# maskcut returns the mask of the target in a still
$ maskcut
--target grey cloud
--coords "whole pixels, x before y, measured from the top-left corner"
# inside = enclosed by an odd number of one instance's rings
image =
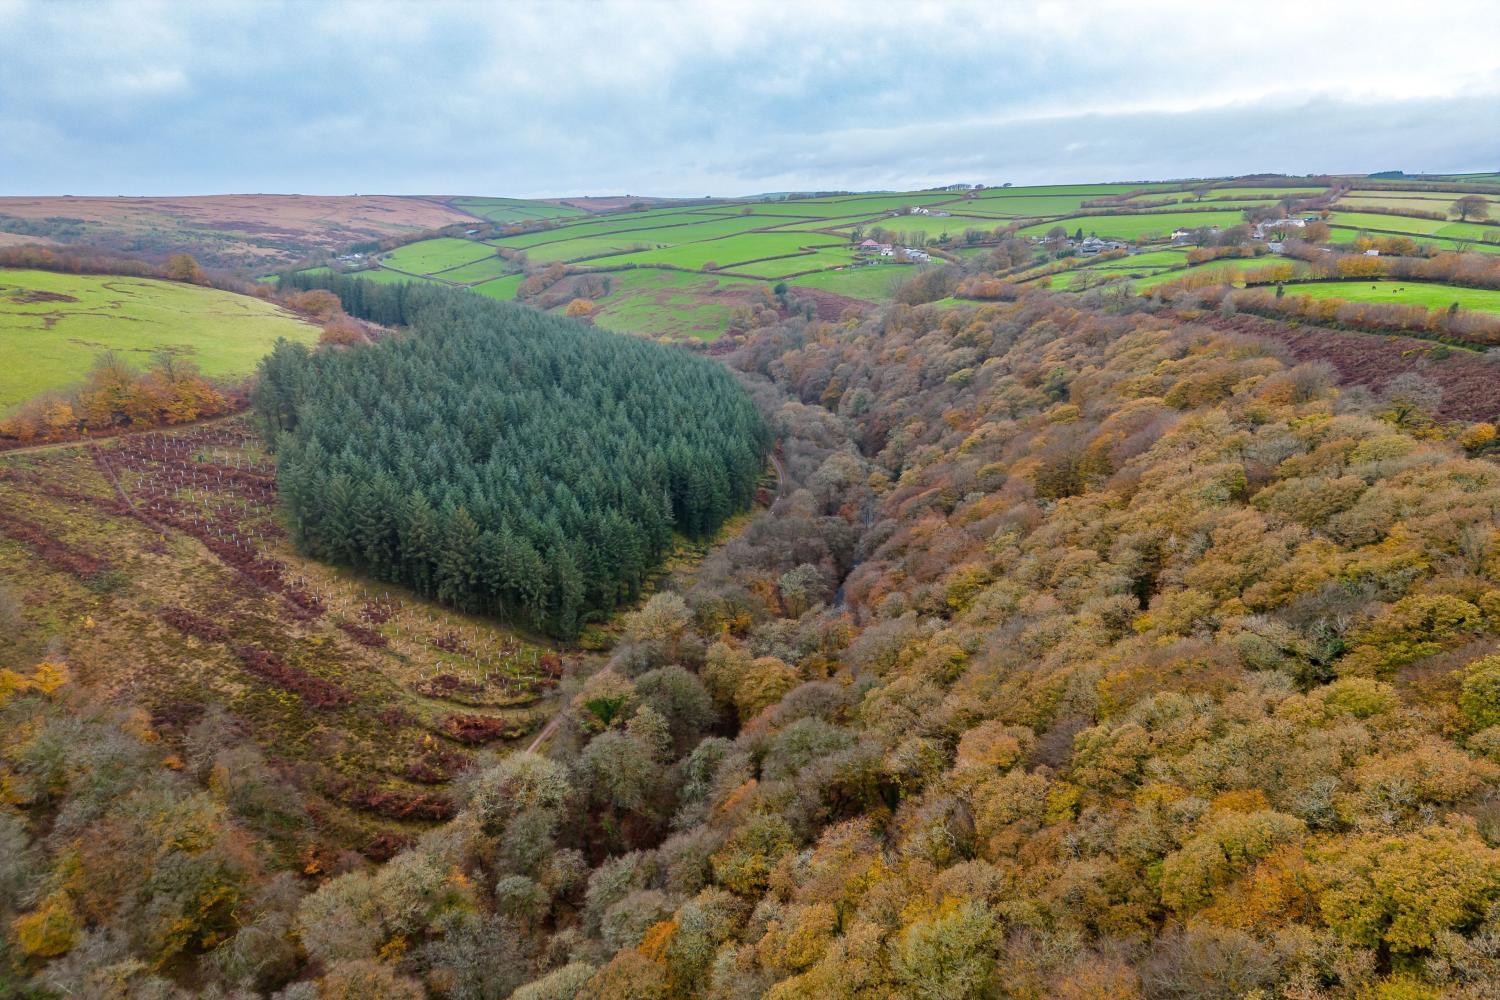
[[[1280,171],[1495,168],[1500,157],[1492,126],[1500,93],[1500,48],[1477,41],[1500,36],[1500,5],[1463,0],[1427,4],[1428,17],[1467,27],[1466,58],[1385,24],[1378,4],[1267,2],[1250,18],[1239,8],[1216,15],[1197,2],[1004,3],[781,2],[329,3],[0,0],[0,193],[180,193],[242,191],[547,194],[586,193],[730,194],[784,188],[900,187],[956,180],[1032,182]],[[1280,19],[1298,25],[1289,43]]]

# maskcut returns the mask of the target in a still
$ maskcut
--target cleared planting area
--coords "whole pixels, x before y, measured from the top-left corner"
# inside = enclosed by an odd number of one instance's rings
[[[286,311],[261,299],[198,286],[143,278],[100,275],[77,275],[25,270],[0,270],[0,356],[11,362],[0,366],[0,412],[46,391],[59,390],[82,379],[102,351],[115,351],[139,368],[146,368],[154,353],[165,349],[197,365],[209,377],[247,377],[279,337],[307,343],[315,342],[320,330]]]
[[[525,738],[552,711],[548,701],[563,660],[548,647],[488,620],[449,612],[387,584],[378,584],[296,555],[278,520],[275,469],[244,417],[179,431],[129,436],[112,442],[0,457],[0,576],[26,605],[46,612],[18,621],[11,638],[17,651],[39,651],[64,636],[70,669],[101,696],[124,695],[150,713],[151,726],[168,739],[179,739],[214,710],[231,712],[236,731],[277,762],[300,795],[282,807],[302,819],[284,832],[300,841],[306,826],[320,845],[375,854],[452,812],[444,787],[483,744],[497,749]]]

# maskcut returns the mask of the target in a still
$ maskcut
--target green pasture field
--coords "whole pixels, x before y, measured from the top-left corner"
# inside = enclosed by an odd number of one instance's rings
[[[485,244],[458,238],[443,237],[410,244],[398,248],[382,258],[381,263],[392,268],[417,274],[429,274],[470,263],[492,255],[495,250]]]
[[[995,219],[970,216],[959,216],[955,214],[948,217],[938,217],[919,215],[909,215],[879,218],[866,223],[843,225],[837,228],[848,231],[858,227],[863,229],[867,235],[876,227],[894,232],[910,234],[913,239],[934,239],[945,233],[957,239],[968,229],[978,229],[989,233],[998,227]]]
[[[441,279],[409,274],[381,268],[375,268],[354,272],[349,272],[349,276],[382,284],[393,284],[427,282],[442,284],[448,284]]]
[[[492,250],[492,255],[469,264],[439,272],[435,276],[445,281],[470,284],[503,276],[516,270],[516,265],[493,254]]]
[[[0,412],[47,391],[60,390],[82,379],[101,352],[112,349],[141,369],[147,367],[155,351],[171,348],[212,378],[248,376],[279,337],[312,344],[320,330],[278,307],[257,298],[187,284],[132,277],[63,274],[26,270],[0,270],[0,355],[13,362],[0,367]]]
[[[724,216],[740,214],[744,208],[750,208],[754,216],[788,219],[818,220],[830,217],[828,207],[821,205],[812,205],[802,202],[748,202],[743,204],[724,205],[711,209],[705,209],[704,214]]]
[[[525,279],[525,275],[515,274],[484,282],[470,287],[470,290],[482,295],[504,301],[514,300],[520,286]]]
[[[1222,258],[1187,268],[1161,271],[1134,281],[1134,286],[1137,291],[1147,289],[1197,273],[1205,271],[1229,271],[1247,272],[1278,264],[1289,263],[1282,257],[1257,257],[1255,258]],[[1292,262],[1295,270],[1301,270],[1306,267],[1299,262]]]
[[[1208,211],[1204,212],[1167,212],[1112,216],[1080,216],[1033,224],[1022,229],[1021,233],[1028,235],[1044,235],[1055,226],[1060,226],[1071,234],[1081,227],[1086,234],[1094,233],[1103,238],[1134,239],[1152,235],[1166,236],[1176,229],[1194,229],[1213,226],[1227,227],[1243,223],[1243,215],[1237,211]]]
[[[1335,209],[1356,212],[1366,208],[1383,208],[1441,213],[1446,216],[1457,196],[1444,194],[1438,197],[1424,197],[1410,196],[1398,193],[1363,195],[1347,195],[1340,198],[1334,205]]]
[[[723,269],[734,274],[772,280],[800,274],[804,272],[846,266],[854,262],[856,258],[851,251],[839,249],[826,249],[804,254],[799,254],[750,263],[728,266]]]
[[[1485,234],[1500,233],[1500,228],[1467,223],[1370,213],[1335,211],[1328,220],[1330,224],[1348,228],[1364,229],[1405,234],[1480,240]]]
[[[662,264],[696,269],[711,261],[723,269],[735,264],[794,254],[807,247],[847,246],[846,242],[831,236],[794,232],[790,233],[760,233],[744,234],[725,238],[603,258],[588,263],[598,266],[632,263],[637,264]]]
[[[1188,253],[1184,250],[1167,249],[1146,252],[1115,259],[1102,261],[1090,267],[1102,270],[1120,270],[1145,269],[1186,265]]]
[[[1080,210],[1083,202],[1100,196],[1093,194],[1051,195],[1015,196],[1004,198],[984,198],[962,201],[959,205],[965,214],[1006,220],[1010,219],[1066,215]]]
[[[934,204],[960,201],[963,192],[913,192],[906,193],[871,195],[847,195],[785,203],[812,208],[816,206],[821,212],[827,212],[827,217],[850,216],[865,213],[873,214],[896,211],[904,207],[913,205],[930,206]]]
[[[690,337],[712,341],[721,334],[733,309],[746,301],[759,283],[718,276],[688,274],[683,272],[641,268],[610,275],[611,291],[600,301],[593,320],[598,326],[615,331],[660,337],[665,336]]]
[[[495,245],[520,249],[572,239],[578,239],[638,231],[644,233],[688,225],[698,222],[722,221],[722,217],[674,209],[645,212],[634,212],[574,222],[535,232],[497,238],[487,241]]]
[[[909,265],[884,263],[845,268],[841,270],[825,270],[793,278],[788,282],[791,286],[820,290],[874,303],[893,299],[895,288],[918,272],[916,267]]]
[[[1304,295],[1320,299],[1336,298],[1360,302],[1391,302],[1409,305],[1418,305],[1431,309],[1446,309],[1456,302],[1460,309],[1500,314],[1500,291],[1396,280],[1319,282],[1285,285],[1287,295]]]
[[[1470,241],[1461,242],[1441,237],[1407,233],[1393,235],[1408,235],[1420,244],[1436,246],[1441,249],[1456,251],[1462,249],[1474,252],[1500,253],[1500,242]],[[1374,236],[1393,234],[1371,233],[1361,228],[1342,228],[1336,225],[1331,230],[1329,244],[1340,245],[1353,243],[1362,232]],[[1500,230],[1491,239],[1500,240]]]
[[[548,218],[566,218],[586,215],[585,211],[573,207],[520,199],[481,197],[457,197],[450,202],[454,207],[497,223],[523,222]]]
[[[1320,187],[1224,187],[1211,189],[1207,194],[1205,200],[1223,199],[1240,200],[1268,200],[1273,202],[1285,197],[1305,197],[1322,193],[1329,189]],[[1185,192],[1183,197],[1189,199],[1193,197],[1191,192]]]
[[[538,245],[525,249],[527,260],[534,264],[580,261],[584,263],[594,263],[588,258],[607,257],[612,259],[617,255],[655,249],[657,241],[650,238],[649,234],[644,231],[582,238]]]

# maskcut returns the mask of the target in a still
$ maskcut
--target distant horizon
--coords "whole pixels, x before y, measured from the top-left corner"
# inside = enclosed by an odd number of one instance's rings
[[[1125,179],[1093,177],[1037,183],[1019,183],[1003,181],[952,181],[947,184],[916,184],[898,187],[865,187],[829,186],[733,194],[654,194],[628,191],[579,194],[516,194],[508,192],[457,190],[440,192],[426,191],[403,192],[382,190],[343,192],[307,190],[264,191],[228,190],[113,194],[70,192],[0,192],[0,198],[157,199],[231,197],[297,197],[320,198],[387,197],[430,199],[464,197],[509,198],[532,201],[556,201],[632,198],[664,201],[745,200],[844,192],[856,194],[911,193],[967,184],[995,188],[1009,184],[1014,187],[1074,187],[1079,185],[1168,184],[1264,177],[1294,179],[1325,177],[1369,178],[1376,174],[1399,169],[1387,167],[1374,170],[1289,173],[1268,171],[1170,177],[1129,178]],[[1407,178],[1456,178],[1474,174],[1500,174],[1500,168],[1469,167],[1463,169],[1443,171],[1400,171]]]

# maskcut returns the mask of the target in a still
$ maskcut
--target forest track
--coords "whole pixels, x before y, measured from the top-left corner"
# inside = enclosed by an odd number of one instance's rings
[[[110,434],[88,436],[67,440],[12,447],[0,447],[0,460],[16,455],[33,454],[105,443],[128,437],[156,433],[165,433],[228,422],[245,414],[249,410],[248,406],[229,413],[199,420],[173,424],[165,424],[129,429]]]
[[[770,454],[770,460],[777,476],[777,492],[776,497],[771,504],[769,509],[774,512],[780,503],[788,497],[785,468],[780,457],[774,450]]]

